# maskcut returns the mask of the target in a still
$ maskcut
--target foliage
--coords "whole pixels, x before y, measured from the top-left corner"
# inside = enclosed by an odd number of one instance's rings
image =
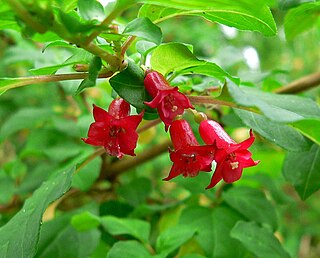
[[[319,257],[320,236],[319,217],[320,144],[319,71],[315,70],[319,65],[319,1],[245,0],[189,0],[122,0],[112,1],[80,0],[65,1],[57,0],[6,0],[0,4],[0,203],[0,257],[153,257],[157,258],[248,257]],[[221,171],[220,159],[214,156],[229,148],[222,158],[225,163],[238,168],[239,162],[231,162],[228,158],[238,155],[260,161],[238,171],[242,177],[219,183],[211,189],[205,189],[215,171]],[[106,145],[114,140],[104,140],[102,145],[99,138],[108,126],[111,133],[123,133],[128,127],[132,126],[130,135],[139,135],[139,140],[117,137],[130,146],[119,154],[137,155],[116,159]],[[175,93],[185,104],[178,115],[191,127],[170,130],[177,106],[170,106],[172,112],[164,125],[161,121],[171,102],[165,97]],[[204,145],[205,138],[199,131],[199,123],[206,118],[216,121],[222,126],[208,145]],[[132,108],[113,107],[92,117],[92,104],[106,109],[120,95]],[[152,83],[147,88],[145,79],[151,69],[157,72],[162,84]],[[201,168],[185,165],[199,152],[206,157],[196,163]],[[179,169],[170,182],[166,182],[171,167],[170,156]],[[88,131],[95,144],[106,148],[89,146],[82,141]],[[255,140],[248,132],[251,127],[256,139],[249,152],[245,139]],[[136,130],[129,118],[138,118],[143,120]],[[244,147],[237,150],[229,135]],[[121,119],[122,131],[112,129]],[[108,115],[114,120],[108,124],[101,120]],[[157,109],[152,107],[153,98],[157,100]],[[188,150],[196,150],[190,157]]]

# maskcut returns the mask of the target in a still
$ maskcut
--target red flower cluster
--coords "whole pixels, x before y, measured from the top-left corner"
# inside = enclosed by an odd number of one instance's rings
[[[97,146],[103,146],[108,154],[120,158],[125,154],[134,156],[134,150],[136,146],[138,137],[136,130],[142,119],[143,113],[130,116],[130,106],[124,99],[114,99],[109,107],[108,112],[97,106],[93,105],[93,114],[95,122],[91,124],[88,133],[88,138],[81,138],[85,143]]]
[[[251,129],[249,138],[241,143],[236,143],[224,130],[217,122],[210,120],[205,120],[200,123],[199,132],[206,145],[200,146],[189,124],[186,120],[175,120],[178,115],[182,115],[187,108],[193,108],[189,100],[185,95],[178,91],[178,87],[171,87],[166,80],[163,75],[155,71],[147,71],[144,81],[145,88],[154,100],[144,103],[152,108],[157,108],[160,117],[164,123],[166,132],[170,126],[170,135],[174,149],[169,151],[171,160],[173,164],[169,174],[164,180],[170,180],[180,175],[187,177],[192,177],[196,176],[201,172],[211,172],[212,162],[215,161],[217,165],[210,183],[206,188],[212,188],[223,179],[226,183],[231,183],[240,179],[243,169],[249,167],[257,165],[260,161],[254,161],[251,157],[251,152],[246,150],[251,146],[255,139]],[[83,142],[96,146],[103,146],[108,154],[120,158],[125,154],[134,156],[134,150],[136,146],[138,137],[136,130],[143,117],[143,112],[138,115],[130,115],[130,104],[122,99],[116,99],[110,104],[108,112],[94,105],[93,112],[95,122],[91,124],[88,133],[88,138],[82,138]]]
[[[213,159],[217,164],[216,169],[212,177],[211,182],[207,187],[207,189],[214,187],[222,178],[226,183],[231,183],[240,179],[243,168],[249,167],[257,165],[260,161],[252,161],[251,154],[247,149],[253,144],[254,137],[250,129],[250,138],[238,144],[230,138],[230,137],[217,122],[210,120],[206,120],[201,122],[199,130],[201,137],[207,145],[200,147],[187,121],[183,120],[175,120],[170,127],[170,134],[175,151],[170,151],[170,157],[173,164],[168,177],[163,180],[169,180],[181,174],[186,177],[196,176],[201,171],[210,172]]]

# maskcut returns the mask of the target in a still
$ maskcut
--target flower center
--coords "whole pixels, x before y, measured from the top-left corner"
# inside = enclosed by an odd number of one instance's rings
[[[114,126],[113,126],[110,128],[109,135],[111,138],[114,138],[118,137],[118,134],[122,132],[123,133],[125,133],[125,129],[120,127]]]
[[[239,166],[239,162],[232,162],[230,163],[232,170],[233,170],[238,168]]]
[[[165,99],[165,107],[173,112],[177,111],[178,107],[175,104],[175,96],[174,98],[173,94],[170,94],[166,96]]]

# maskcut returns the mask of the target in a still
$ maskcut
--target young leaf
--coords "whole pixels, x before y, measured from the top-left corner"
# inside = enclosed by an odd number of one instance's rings
[[[122,258],[126,257],[135,258],[151,258],[151,256],[147,249],[140,243],[134,240],[130,240],[128,241],[120,241],[114,244],[108,253],[107,258]]]
[[[283,174],[286,179],[293,184],[300,197],[304,200],[308,198],[313,193],[320,189],[320,183],[319,185],[320,175],[320,145],[314,144],[309,151],[301,152],[289,152],[284,162],[283,169]]]
[[[143,17],[141,18],[137,18],[129,23],[126,27],[123,32],[124,35],[129,35],[136,36],[148,41],[153,42],[158,45],[161,43],[162,39],[162,33],[160,28],[151,22],[148,18]]]
[[[102,65],[102,62],[100,57],[96,56],[94,56],[91,61],[89,65],[89,73],[87,78],[82,81],[75,93],[75,95],[76,95],[82,92],[84,89],[95,86],[96,84],[96,80],[97,78]]]
[[[268,229],[259,226],[254,222],[249,222],[239,221],[234,227],[231,232],[231,237],[232,237],[240,241],[244,246],[258,257],[269,258],[290,258],[290,255],[284,250],[279,241]]]
[[[127,234],[132,236],[144,243],[147,243],[148,241],[149,236],[150,232],[150,224],[147,222],[140,220],[135,219],[119,218],[112,216],[105,216],[101,218],[101,223],[104,229],[112,235],[116,235]]]
[[[286,14],[284,24],[285,32],[287,40],[291,40],[299,34],[304,32],[310,29],[314,26],[316,26],[319,19],[320,6],[320,2],[314,2],[310,3],[305,3],[297,7],[292,9]]]
[[[283,124],[271,121],[264,116],[247,111],[238,109],[234,109],[235,112],[243,122],[246,125],[251,128],[265,138],[270,141],[289,151],[301,151],[306,150],[310,148],[310,141],[304,137],[296,130],[290,126]]]
[[[157,253],[167,255],[169,254],[186,242],[192,238],[196,232],[196,229],[191,227],[190,226],[186,224],[187,225],[178,225],[168,229],[160,234],[158,238],[156,243],[156,247]]]
[[[195,0],[191,1],[165,0],[142,0],[138,1],[148,4],[153,4],[162,7],[154,7],[149,5],[139,12],[139,16],[145,16],[156,22],[179,15],[199,15],[212,22],[216,22],[243,30],[258,31],[267,36],[271,36],[275,35],[277,31],[275,23],[271,13],[267,5],[265,5],[264,1],[253,2],[249,0],[235,1],[230,0],[224,1],[215,1]]]
[[[100,225],[100,217],[97,216],[88,211],[85,211],[85,212],[78,214],[74,215],[71,220],[71,224],[76,230],[81,231],[87,231],[91,229],[96,228]]]
[[[173,72],[175,74],[202,74],[212,76],[222,81],[224,81],[226,77],[237,82],[237,79],[231,76],[226,72],[222,70],[219,66],[213,63],[206,61],[197,59],[189,49],[188,47],[182,44],[178,43],[166,43],[168,44],[163,44],[154,49],[150,60],[152,68],[157,71],[165,75]]]
[[[100,2],[99,2],[96,0],[78,0],[78,6],[81,17],[85,19],[86,20],[91,20],[95,19],[101,21],[105,18],[104,8],[103,7]]]
[[[35,191],[33,195],[27,200],[21,210],[5,225],[0,230],[0,257],[34,257],[35,255],[39,238],[39,232],[43,213],[49,204],[57,199],[65,193],[70,188],[71,184],[72,175],[75,169],[73,168],[63,172],[60,171],[52,175],[49,180],[43,183],[39,189]]]
[[[307,120],[298,121],[291,124],[292,126],[312,141],[320,145],[320,119],[305,119]]]
[[[256,189],[242,186],[234,187],[223,193],[223,198],[230,206],[236,210],[241,214],[250,220],[252,220],[262,224],[266,223],[275,231],[277,228],[277,219],[275,209],[273,205],[269,202],[264,194],[260,191]]]

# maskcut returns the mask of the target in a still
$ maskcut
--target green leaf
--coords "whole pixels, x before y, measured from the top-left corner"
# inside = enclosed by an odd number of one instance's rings
[[[156,244],[156,252],[162,254],[167,255],[169,254],[178,248],[183,244],[192,238],[196,232],[196,229],[191,227],[190,226],[186,224],[187,225],[179,225],[172,227],[161,233],[157,239]]]
[[[127,68],[118,74],[112,77],[109,81],[111,86],[117,93],[120,97],[124,99],[132,105],[140,110],[144,109],[150,113],[156,113],[157,111],[156,109],[152,109],[148,107],[144,104],[144,101],[149,101],[148,96],[149,96],[144,86],[144,73],[142,69],[138,66],[132,62],[129,62]]]
[[[78,14],[74,11],[73,11],[66,13],[59,10],[59,15],[62,23],[65,27],[70,33],[84,33],[89,31],[95,27],[95,25],[91,23],[81,21],[81,20]]]
[[[311,3],[305,3],[295,8],[289,10],[285,17],[284,25],[286,37],[289,40],[291,40],[297,36],[297,35],[302,33],[310,29],[314,26],[316,26],[317,22],[319,19],[320,6],[320,2],[313,2]]]
[[[80,232],[73,228],[71,224],[72,215],[80,211],[74,211],[71,213],[65,213],[60,216],[43,224],[40,232],[40,236],[39,245],[37,253],[36,258],[55,258],[76,257],[74,258],[88,257],[92,254],[98,245],[101,237],[101,233],[98,229],[94,229],[84,232]],[[82,210],[86,209],[90,211],[94,212],[92,208],[87,206],[87,207],[82,208]]]
[[[153,42],[158,45],[161,43],[162,39],[162,33],[160,28],[151,22],[148,18],[143,17],[141,18],[137,18],[129,23],[126,27],[123,32],[124,35],[129,35],[136,36],[148,41]]]
[[[102,66],[102,62],[100,57],[96,56],[94,56],[91,61],[89,65],[89,70],[88,77],[82,81],[75,93],[75,95],[76,95],[82,92],[84,89],[95,86],[96,84],[96,80],[100,71]]]
[[[127,234],[132,236],[136,238],[142,242],[147,243],[148,241],[149,236],[150,232],[150,224],[147,222],[141,220],[135,219],[119,218],[112,216],[105,216],[101,218],[101,223],[104,229],[112,235],[118,235]]]
[[[242,186],[234,187],[223,193],[223,197],[226,202],[233,208],[248,219],[257,222],[261,224],[268,224],[275,231],[277,228],[277,219],[275,209],[273,205],[268,201],[264,193],[256,189]]]
[[[283,169],[283,175],[289,182],[293,184],[300,197],[304,200],[308,198],[313,193],[320,189],[319,180],[320,182],[320,146],[315,144],[308,151],[302,152],[289,152],[284,162]]]
[[[320,119],[308,119],[306,120],[298,121],[291,124],[292,126],[312,141],[320,145]]]
[[[139,17],[144,16],[149,17],[152,21],[157,22],[179,15],[194,15],[201,16],[212,22],[216,22],[243,30],[258,31],[267,36],[271,36],[275,35],[277,31],[275,23],[271,13],[264,1],[253,2],[249,0],[235,1],[230,0],[224,1],[214,1],[196,0],[184,2],[177,0],[142,0],[138,2],[157,5],[162,7],[156,7],[148,5],[147,6],[143,6],[139,13]]]
[[[26,107],[28,108],[25,108],[19,110],[19,111],[15,113],[5,121],[0,129],[0,142],[12,134],[22,129],[27,129],[25,128],[31,129],[37,127],[38,127],[44,123],[44,122],[49,120],[52,116],[54,114],[52,110],[45,108]]]
[[[151,258],[151,256],[147,249],[140,243],[136,241],[132,240],[128,241],[120,241],[114,244],[112,248],[110,250],[107,256],[107,258],[122,258],[126,257],[135,258]]]
[[[241,106],[248,107],[255,107],[259,109],[265,116],[274,121],[287,123],[289,122],[293,122],[305,119],[316,118],[320,118],[320,108],[315,102],[308,98],[291,95],[267,93],[254,88],[246,87],[239,87],[231,81],[228,81],[224,87],[228,88],[227,89],[228,93],[224,89],[222,93],[217,99],[223,99],[231,97],[235,103]]]
[[[198,206],[188,206],[182,213],[180,219],[179,224],[184,225],[188,225],[189,228],[196,229],[197,233],[195,238],[206,253],[206,257],[231,257],[240,258],[245,256],[245,250],[241,244],[236,240],[232,239],[229,235],[232,228],[239,219],[242,219],[241,215],[229,208],[225,207],[220,207],[212,209]],[[231,245],[234,248],[230,248]]]
[[[191,74],[195,73],[207,75],[214,77],[222,81],[224,81],[226,77],[237,82],[237,79],[231,76],[215,64],[207,61],[197,59],[189,49],[185,45],[178,43],[166,43],[168,44],[163,44],[154,49],[150,60],[152,68],[166,76],[170,73],[179,74]]]
[[[96,0],[78,0],[78,6],[81,17],[85,19],[86,20],[92,20],[96,19],[97,20],[102,21],[105,17],[104,9],[100,2],[99,2]]]
[[[310,148],[310,142],[302,135],[296,130],[290,126],[275,122],[271,121],[264,116],[247,111],[243,110],[234,109],[235,112],[243,122],[245,124],[251,128],[265,138],[273,143],[278,145],[283,148],[290,151],[298,151],[305,150]]]
[[[254,222],[249,222],[239,221],[234,227],[231,232],[231,237],[232,237],[240,241],[244,246],[258,257],[265,258],[290,258],[289,254],[284,250],[279,241],[268,229],[259,226]]]
[[[85,212],[78,214],[77,214],[72,217],[71,224],[76,230],[81,231],[87,231],[91,229],[96,228],[100,225],[100,217],[97,216],[88,211],[85,211]]]
[[[144,202],[146,199],[150,194],[152,190],[152,186],[150,180],[146,178],[142,177],[141,178],[137,178],[133,179],[130,183],[122,185],[123,186],[118,187],[117,192],[120,196],[124,198],[127,202],[134,206],[136,206]]]
[[[5,225],[0,230],[0,257],[34,257],[36,251],[39,238],[39,232],[41,224],[42,216],[49,204],[57,199],[65,193],[70,188],[71,184],[72,175],[74,171],[74,167],[70,170],[62,172],[60,171],[52,175],[49,180],[43,183],[40,188],[35,191],[31,197],[27,199],[21,210]]]

